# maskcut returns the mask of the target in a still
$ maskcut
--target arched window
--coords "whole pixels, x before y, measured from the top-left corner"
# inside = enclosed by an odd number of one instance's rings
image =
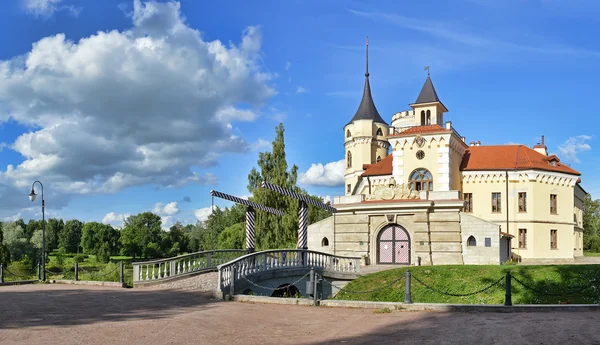
[[[425,125],[426,118],[425,117],[425,111],[421,111],[421,125]]]
[[[352,166],[352,155],[350,151],[348,151],[347,158],[347,168],[351,168]]]
[[[323,238],[321,243],[322,247],[329,246],[329,242],[327,238],[325,237]]]
[[[348,128],[346,135],[347,138],[351,137],[351,133],[349,129]]]
[[[414,170],[411,174],[409,179],[409,183],[410,189],[418,191],[422,190],[433,191],[433,179],[431,173],[427,169],[419,168]]]
[[[381,128],[378,128],[376,134],[378,136],[383,136],[383,134]]]
[[[427,118],[426,122],[427,120],[427,123],[425,124],[430,125],[431,123],[431,114],[430,110],[427,110],[426,114]]]
[[[470,236],[467,241],[467,246],[471,247],[475,247],[476,245],[476,240],[474,236]]]
[[[379,155],[376,160],[377,164],[378,163],[381,161],[381,157]]]

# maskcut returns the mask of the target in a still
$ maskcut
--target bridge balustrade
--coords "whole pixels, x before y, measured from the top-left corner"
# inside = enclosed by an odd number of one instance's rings
[[[216,270],[218,266],[233,260],[246,254],[247,250],[236,249],[231,250],[220,250],[202,251],[170,258],[133,263],[133,282],[140,284],[164,280],[175,277],[188,275],[205,271]]]
[[[232,285],[232,278],[234,283],[241,278],[275,269],[312,268],[333,272],[346,273],[360,273],[360,257],[346,257],[308,250],[292,249],[288,250],[270,250],[253,253],[245,255],[225,264],[218,266],[218,285],[222,292]]]

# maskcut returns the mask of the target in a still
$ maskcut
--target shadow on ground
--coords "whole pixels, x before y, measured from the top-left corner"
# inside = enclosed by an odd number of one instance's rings
[[[208,292],[168,290],[96,288],[83,288],[65,285],[48,285],[37,284],[26,286],[12,286],[0,288],[0,329],[46,326],[68,326],[86,324],[105,321],[118,321],[166,318],[192,310],[210,309],[210,305],[219,301],[211,298]]]

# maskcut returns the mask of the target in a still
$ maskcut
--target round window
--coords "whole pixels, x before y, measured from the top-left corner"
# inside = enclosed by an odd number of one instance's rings
[[[425,155],[425,154],[423,150],[419,150],[418,152],[417,150],[416,156],[419,160],[423,159]]]

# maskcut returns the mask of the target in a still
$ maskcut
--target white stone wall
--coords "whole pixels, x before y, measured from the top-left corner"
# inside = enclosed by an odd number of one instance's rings
[[[333,232],[334,218],[335,217],[331,216],[316,223],[309,225],[307,231],[307,235],[308,249],[310,250],[328,253],[333,254],[334,239]],[[323,237],[328,239],[329,245],[327,246],[322,246]]]
[[[499,225],[489,222],[477,217],[462,212],[460,213],[461,223],[461,232],[464,264],[500,264],[500,232]],[[476,240],[476,246],[467,246],[467,241],[470,236],[474,236]],[[485,239],[490,238],[491,246],[485,247]]]

